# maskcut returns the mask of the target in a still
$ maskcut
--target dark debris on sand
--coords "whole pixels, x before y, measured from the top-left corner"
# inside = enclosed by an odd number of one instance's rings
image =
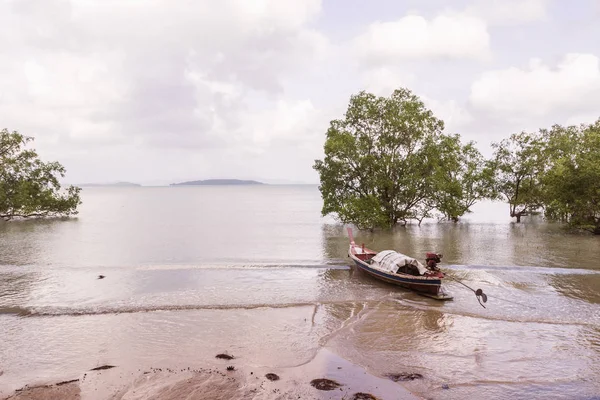
[[[234,356],[222,353],[216,355],[216,358],[221,359],[230,360],[234,359]]]
[[[268,373],[264,376],[269,380],[272,381],[276,381],[280,379],[281,378],[277,375],[273,373]]]
[[[336,381],[322,378],[323,379],[315,379],[310,382],[310,384],[314,387],[319,390],[328,391],[333,390],[338,388],[342,385],[337,382]]]
[[[26,392],[38,389],[51,389],[55,387],[61,386],[81,381],[78,379],[73,379],[75,380],[64,381],[53,384],[37,385],[32,386],[26,385],[21,388],[15,389],[14,394],[5,400],[11,399],[14,397],[18,397],[19,394],[24,394],[27,396],[24,398],[30,398],[26,393]]]
[[[75,382],[79,382],[79,379],[73,379],[75,380],[63,381],[55,384],[55,386],[61,386],[67,384],[73,383]]]
[[[96,367],[90,370],[91,371],[105,370],[114,368],[117,366],[109,365],[105,365],[97,367]]]
[[[373,395],[372,394],[359,392],[360,393],[355,393],[352,398],[352,400],[379,400],[378,398]]]
[[[50,384],[46,385],[38,385],[32,386],[26,385],[23,387],[15,390],[15,393],[23,392],[34,389],[46,388],[50,388],[53,386]]]
[[[391,380],[395,382],[404,381],[411,381],[417,379],[422,379],[423,377],[421,374],[417,373],[399,373],[397,374],[388,374],[387,377],[391,379]]]

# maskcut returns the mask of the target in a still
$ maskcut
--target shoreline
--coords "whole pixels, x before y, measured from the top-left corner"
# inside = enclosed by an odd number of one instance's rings
[[[272,368],[253,366],[236,358],[230,360],[218,359],[213,363],[202,368],[189,366],[176,368],[154,367],[137,369],[115,366],[106,366],[87,371],[76,377],[71,376],[57,383],[28,385],[11,393],[1,400],[42,400],[59,398],[63,400],[126,400],[140,399],[173,400],[183,398],[222,399],[257,399],[270,400],[279,399],[384,400],[388,399],[417,400],[422,398],[390,379],[377,377],[367,372],[365,368],[347,361],[326,348],[321,348],[309,362],[291,367]]]

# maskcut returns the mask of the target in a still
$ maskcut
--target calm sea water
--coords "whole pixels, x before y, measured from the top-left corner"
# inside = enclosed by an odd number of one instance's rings
[[[452,281],[446,285],[456,298],[441,303],[377,281],[352,268],[347,257],[348,239],[344,227],[320,216],[321,198],[316,186],[227,186],[218,187],[84,188],[80,215],[73,220],[0,222],[0,396],[30,381],[49,380],[84,371],[101,363],[147,365],[197,360],[223,350],[235,351],[257,365],[290,366],[307,362],[323,345],[379,376],[400,372],[420,372],[425,378],[404,385],[428,398],[470,398],[589,399],[600,396],[600,237],[566,234],[559,227],[535,218],[520,224],[511,223],[506,204],[479,204],[461,224],[428,222],[420,226],[399,227],[388,233],[355,232],[356,240],[375,250],[392,249],[421,258],[430,250],[442,252],[444,271],[474,288],[481,288],[490,297],[484,310],[470,291]]]

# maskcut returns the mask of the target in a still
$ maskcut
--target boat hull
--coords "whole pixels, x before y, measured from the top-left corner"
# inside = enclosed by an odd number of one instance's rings
[[[389,274],[371,267],[365,262],[350,255],[355,264],[359,269],[372,277],[391,284],[409,289],[419,293],[433,297],[447,297],[441,289],[442,283],[441,279],[420,278],[418,277],[411,278],[402,274]]]
[[[367,261],[379,253],[363,247],[356,246],[350,228],[347,229],[351,240],[348,255],[354,262],[357,268],[374,278],[388,283],[408,289],[425,296],[439,300],[449,300],[453,298],[450,294],[446,292],[442,286],[442,279],[444,275],[439,272],[433,276],[413,275],[402,273],[391,273],[371,266]]]

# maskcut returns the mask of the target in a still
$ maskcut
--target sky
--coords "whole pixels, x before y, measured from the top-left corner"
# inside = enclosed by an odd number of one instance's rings
[[[514,133],[565,124],[590,123],[600,118],[600,0],[143,0],[0,0],[0,127],[35,137],[34,146],[44,160],[59,160],[67,170],[66,182],[75,183],[128,181],[146,184],[163,184],[185,180],[219,178],[255,179],[272,183],[318,183],[318,174],[312,169],[315,159],[322,158],[325,135],[331,119],[343,118],[350,96],[364,90],[384,96],[403,86],[420,97],[436,116],[445,121],[446,133],[460,133],[465,141],[473,140],[484,155],[491,155],[491,144]]]

